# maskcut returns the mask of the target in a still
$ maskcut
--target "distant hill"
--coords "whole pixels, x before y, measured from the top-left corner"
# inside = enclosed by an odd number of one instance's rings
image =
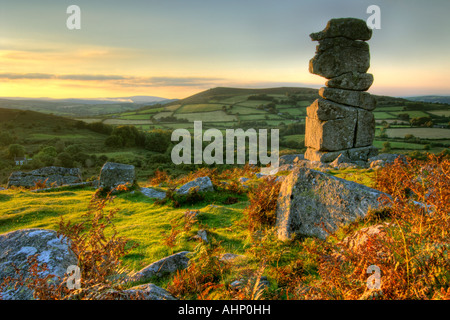
[[[33,99],[16,97],[0,98],[0,108],[16,109],[23,110],[31,110],[46,113],[50,113],[63,116],[74,117],[83,117],[100,115],[121,112],[132,111],[143,107],[160,103],[166,103],[174,101],[174,100],[151,96],[133,96],[129,97],[110,98],[92,99],[59,99],[39,98]]]
[[[59,116],[51,115],[29,110],[20,110],[0,108],[0,124],[9,122],[14,124],[14,128],[18,128],[23,129],[25,125],[35,124],[35,125],[52,127],[58,125],[63,127],[66,126],[75,125],[77,121],[72,119]]]
[[[406,97],[405,98],[405,99],[413,101],[427,102],[432,103],[437,103],[450,104],[450,96],[440,96],[428,95],[426,96]]]
[[[203,103],[207,103],[212,101],[210,100],[218,101],[225,100],[231,97],[243,95],[258,95],[262,94],[271,95],[284,95],[288,93],[290,94],[317,95],[317,89],[306,88],[292,87],[264,88],[257,89],[249,88],[239,88],[219,87],[215,87],[217,88],[212,88],[193,95],[184,99],[169,103],[171,104],[182,104]]]

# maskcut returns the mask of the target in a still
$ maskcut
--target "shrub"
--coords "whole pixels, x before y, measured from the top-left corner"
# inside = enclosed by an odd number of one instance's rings
[[[277,200],[281,184],[280,182],[277,182],[275,177],[271,177],[266,179],[255,188],[251,189],[248,195],[250,205],[244,209],[244,215],[250,231],[254,231],[262,227],[269,227],[274,225],[276,220],[276,214]]]
[[[449,241],[450,221],[448,206],[450,198],[449,160],[430,155],[427,161],[409,159],[407,165],[398,159],[393,163],[378,171],[376,175],[376,188],[390,194],[392,198],[382,197],[380,201],[391,206],[384,235],[370,235],[357,252],[353,249],[350,242],[342,241],[336,244],[326,243],[324,250],[318,253],[320,257],[319,273],[323,280],[318,287],[321,299],[358,299],[362,298],[375,299],[442,299],[449,297],[450,277]],[[372,265],[379,266],[381,273],[381,290],[368,290],[366,282],[368,277],[367,268]]]

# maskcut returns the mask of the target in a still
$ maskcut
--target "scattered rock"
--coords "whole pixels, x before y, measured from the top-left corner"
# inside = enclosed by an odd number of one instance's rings
[[[239,290],[243,288],[247,283],[245,280],[246,279],[238,279],[240,280],[235,280],[230,283],[230,287],[234,290]],[[268,280],[266,276],[261,276],[259,282],[257,290],[263,290],[269,287],[270,286],[270,282]]]
[[[329,235],[327,231],[332,232],[336,231],[340,226],[353,221],[359,217],[364,218],[369,210],[380,208],[378,199],[383,193],[377,190],[314,170],[299,167],[286,177],[281,186],[277,208],[277,232],[279,240],[289,240],[296,233],[308,236],[314,236],[324,239]]]
[[[244,177],[240,177],[239,180],[239,182],[244,183],[250,180],[249,178]]]
[[[167,274],[173,273],[179,270],[187,268],[190,259],[186,256],[191,252],[187,251],[183,251],[166,257],[151,264],[137,272],[131,277],[133,281],[138,281],[148,279],[154,277],[161,277]]]
[[[143,187],[139,190],[141,190],[141,193],[150,198],[164,199],[166,196],[166,192],[156,190],[152,188],[147,188]]]
[[[7,190],[5,188],[0,186],[0,191]]]
[[[198,192],[214,191],[214,188],[212,183],[209,177],[205,176],[206,177],[200,177],[187,183],[180,187],[177,191],[178,194],[188,194],[192,187],[193,188],[197,188],[198,186]]]
[[[0,283],[6,277],[10,277],[15,278],[17,275],[14,270],[13,265],[19,268],[23,273],[25,277],[29,276],[27,258],[30,256],[37,254],[38,263],[45,263],[48,268],[48,272],[43,272],[41,276],[52,275],[63,278],[67,270],[70,265],[77,265],[78,261],[74,253],[70,250],[70,246],[66,240],[57,235],[56,231],[40,229],[22,229],[0,235]],[[20,286],[16,291],[12,288],[1,294],[1,298],[5,300],[29,300],[33,299],[33,291],[24,286]]]
[[[384,153],[369,158],[368,161],[371,164],[373,162],[381,160],[383,162],[378,162],[378,164],[384,166],[384,164],[388,163],[392,163],[398,158],[405,163],[407,163],[406,156],[402,154],[392,154]]]
[[[347,248],[355,253],[360,253],[362,248],[365,248],[367,244],[370,239],[376,239],[374,238],[383,239],[386,234],[386,229],[391,225],[388,223],[382,223],[380,224],[374,225],[360,229],[349,236],[343,239],[342,243],[346,245]],[[383,255],[383,252],[377,252],[378,255]]]
[[[110,162],[106,162],[103,166],[100,173],[99,182],[99,187],[106,189],[111,189],[115,188],[120,185],[127,185],[129,186],[135,184],[135,167],[132,165],[123,164]]]
[[[192,239],[197,240],[204,241],[202,242],[208,243],[207,231],[204,229],[202,229],[197,232],[197,233]]]
[[[297,158],[297,162],[299,160],[304,160],[304,155],[302,154],[287,154],[289,155],[284,155],[280,157],[279,158],[279,166],[288,165],[290,164],[291,165],[295,163]]]
[[[125,294],[130,296],[138,294],[138,295],[143,297],[145,301],[146,300],[178,300],[172,296],[168,291],[151,283],[148,284],[145,284],[133,287],[129,289],[124,291]]]
[[[247,260],[248,259],[247,256],[230,253],[224,253],[226,254],[222,254],[219,258],[220,261],[228,262],[229,263],[234,263]]]
[[[35,183],[39,181],[43,183],[46,179],[46,185],[48,186],[52,185],[57,186],[68,185],[82,182],[81,175],[81,170],[78,168],[66,168],[52,166],[34,170],[29,172],[24,172],[20,171],[12,172],[10,176],[8,181],[7,188],[14,187],[23,187],[28,188],[35,187]]]

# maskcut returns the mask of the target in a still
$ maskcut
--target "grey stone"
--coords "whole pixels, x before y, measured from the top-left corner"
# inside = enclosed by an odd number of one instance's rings
[[[148,188],[142,187],[141,189],[141,193],[150,198],[164,199],[166,196],[166,192],[156,190],[152,188]]]
[[[355,130],[357,117],[351,117],[333,120],[323,121],[314,118],[306,117],[306,123],[305,127],[306,131],[305,140],[305,146],[320,151],[337,151],[352,148],[354,141]],[[305,153],[305,157],[310,160],[311,160]]]
[[[360,91],[339,89],[335,88],[322,87],[319,91],[319,95],[323,98],[337,103],[361,108],[367,110],[371,111],[375,109],[376,105],[376,100],[374,96],[366,92]]]
[[[360,218],[365,217],[370,209],[376,209],[380,207],[378,199],[383,193],[377,190],[349,181],[332,176],[318,171],[305,168],[296,168],[282,183],[278,199],[276,228],[279,240],[289,240],[296,234],[318,237],[324,239],[331,233],[336,231],[339,227]]]
[[[240,177],[239,180],[239,182],[244,183],[250,180],[249,178],[244,177]]]
[[[151,283],[147,284],[139,285],[123,291],[123,293],[127,296],[133,296],[137,295],[144,300],[178,300],[171,295],[168,291]],[[127,300],[127,297],[120,299],[123,300]]]
[[[318,119],[323,121],[330,120],[335,120],[339,119],[348,118],[356,119],[358,110],[352,107],[347,106],[340,104],[321,98],[314,101],[307,109],[307,117],[312,118]]]
[[[244,255],[240,255],[231,253],[224,253],[226,254],[222,254],[219,258],[220,261],[231,263],[235,263],[247,260],[248,258],[248,257]]]
[[[180,187],[177,191],[178,194],[188,194],[192,187],[193,188],[197,188],[198,186],[198,192],[214,191],[214,188],[212,182],[209,177],[205,176],[206,177],[200,177],[193,180]]]
[[[326,83],[327,87],[351,90],[364,91],[368,90],[373,83],[374,79],[372,74],[368,73],[349,72],[328,80]]]
[[[281,166],[287,164],[294,164],[297,158],[299,160],[304,160],[304,155],[302,154],[287,154],[289,155],[284,155],[279,157],[279,166]]]
[[[368,146],[368,147],[355,148],[349,149],[347,150],[348,156],[352,161],[366,161],[370,158],[377,155],[378,153],[378,149],[372,146]]]
[[[385,163],[392,163],[398,158],[405,163],[407,162],[406,157],[405,155],[401,154],[392,154],[384,153],[374,156],[370,157],[368,160],[369,163],[379,160],[381,160]]]
[[[329,79],[337,77],[343,74],[352,72],[363,73],[367,72],[370,66],[370,56],[369,47],[366,42],[356,41],[349,40],[345,38],[324,39],[317,47],[316,55],[309,61],[309,72]]]
[[[40,229],[22,229],[0,235],[0,282],[7,277],[17,278],[13,265],[19,268],[23,274],[25,278],[30,275],[28,271],[29,266],[27,262],[27,257],[37,254],[37,259],[40,264],[46,263],[48,271],[41,273],[42,278],[48,275],[53,275],[50,281],[56,281],[58,277],[64,278],[66,271],[69,266],[79,264],[75,255],[71,250],[69,242],[61,236],[58,236],[56,231]],[[2,299],[7,300],[29,300],[33,299],[33,291],[25,286],[19,286],[17,289],[11,288],[0,294]]]
[[[59,186],[73,184],[82,182],[81,175],[81,170],[78,168],[66,168],[52,166],[34,170],[29,172],[18,171],[11,173],[9,178],[7,188],[14,187],[24,187],[26,188],[35,187],[35,183],[39,181],[43,182],[47,179],[46,184],[47,186],[54,185]]]
[[[166,257],[151,264],[137,272],[131,277],[133,281],[139,281],[147,279],[154,277],[161,277],[167,274],[171,274],[179,270],[186,269],[190,259],[186,256],[191,252],[187,251],[183,251]]]
[[[203,242],[208,243],[207,231],[204,229],[200,229],[202,230],[199,230],[195,236],[191,238],[194,239],[199,240]]]
[[[329,166],[334,167],[340,167],[338,166],[345,163],[346,164],[347,164],[351,162],[351,161],[345,154],[341,153],[334,161],[329,164]]]
[[[308,148],[305,153],[305,158],[310,161],[315,162],[328,163],[334,161],[341,154],[345,154],[347,157],[348,153],[347,150],[343,150],[331,152],[326,152],[317,150],[310,148]]]
[[[358,111],[358,119],[356,129],[355,141],[354,142],[353,147],[361,147],[372,146],[375,134],[375,119],[373,113],[369,111],[360,109]]]
[[[100,173],[99,182],[99,187],[106,189],[112,189],[117,187],[120,185],[133,185],[135,182],[135,166],[131,165],[109,162],[106,162],[103,166]]]
[[[324,30],[316,33],[312,33],[310,36],[313,41],[319,41],[328,38],[341,37],[345,37],[354,40],[369,40],[372,35],[372,31],[367,25],[366,21],[360,19],[352,18],[338,18],[329,20]]]

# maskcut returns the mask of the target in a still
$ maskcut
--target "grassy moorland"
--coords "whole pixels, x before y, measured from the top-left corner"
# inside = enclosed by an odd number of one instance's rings
[[[252,167],[246,167],[220,173],[215,170],[204,168],[175,180],[160,172],[150,179],[149,184],[166,190],[198,176],[209,175],[212,179],[217,191],[200,194],[194,192],[187,196],[169,196],[166,201],[155,201],[144,196],[138,190],[119,192],[111,202],[106,202],[93,215],[89,205],[102,199],[98,192],[90,188],[35,193],[17,188],[0,192],[0,233],[32,227],[60,230],[79,242],[76,229],[69,228],[60,221],[73,225],[84,222],[88,232],[106,235],[98,244],[112,243],[113,247],[100,245],[97,250],[115,266],[108,271],[109,280],[86,281],[80,292],[70,293],[66,297],[80,298],[80,293],[95,292],[98,298],[112,298],[106,289],[113,287],[118,290],[149,281],[166,289],[179,299],[426,299],[448,299],[450,295],[450,276],[448,232],[449,228],[448,204],[449,198],[448,159],[432,157],[425,161],[411,161],[408,165],[398,162],[376,172],[368,170],[332,170],[331,174],[375,187],[392,195],[391,210],[371,211],[368,216],[340,229],[325,240],[300,235],[288,242],[278,241],[275,234],[274,215],[279,186],[275,180],[256,179]],[[135,271],[158,259],[183,250],[192,252],[189,268],[165,277],[123,284],[114,280],[119,273]],[[381,290],[367,290],[367,267],[374,264],[380,267],[382,280]],[[346,241],[347,237],[355,237],[359,230],[381,225],[385,231],[366,238],[356,238],[358,242]],[[217,257],[224,253],[233,253],[247,257],[231,263],[220,261]],[[83,277],[89,279],[96,275],[86,259],[82,265],[87,268]],[[208,243],[193,238],[200,229],[207,231]],[[237,181],[240,176],[250,177],[249,188],[243,188]],[[56,294],[52,297],[52,288],[45,287],[45,297],[64,298]],[[231,283],[240,278],[243,286],[237,291]],[[114,245],[124,244],[125,250],[114,251]],[[267,278],[266,286],[259,286],[262,275]],[[195,218],[189,218],[188,212],[199,212]],[[106,212],[114,213],[106,220]],[[423,202],[425,206],[411,200]]]

